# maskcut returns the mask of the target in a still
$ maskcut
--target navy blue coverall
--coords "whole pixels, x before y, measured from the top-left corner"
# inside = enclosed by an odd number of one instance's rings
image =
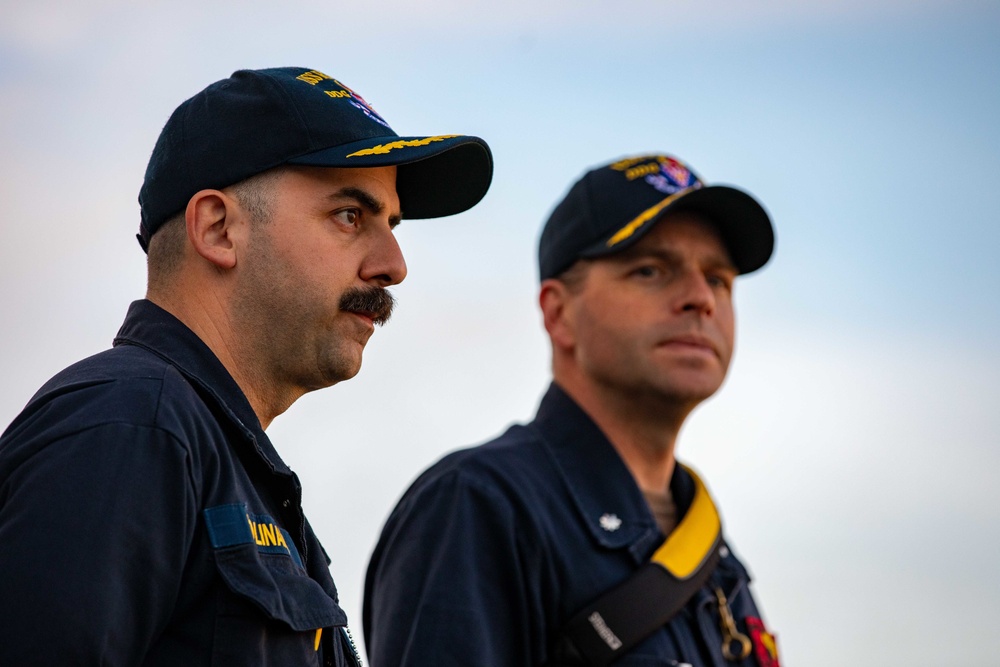
[[[579,609],[631,575],[665,539],[631,473],[598,427],[557,385],[551,385],[532,424],[514,426],[491,443],[448,455],[418,478],[391,513],[371,559],[366,580],[363,621],[368,654],[373,667],[460,666],[522,667],[552,664],[556,634]],[[749,588],[750,576],[727,546],[708,582],[671,621],[614,662],[618,665],[692,665],[696,667],[741,667],[778,665],[772,636],[765,630]],[[716,589],[724,593],[739,631],[752,640],[751,654],[741,660],[728,660],[723,656],[720,610]],[[679,465],[670,486],[682,515],[693,500],[694,483]]]
[[[112,348],[67,368],[44,385],[0,438],[0,665],[335,665],[353,665],[354,656],[326,555],[303,514],[299,481],[277,454],[242,391],[210,349],[180,321],[147,300],[132,304]]]

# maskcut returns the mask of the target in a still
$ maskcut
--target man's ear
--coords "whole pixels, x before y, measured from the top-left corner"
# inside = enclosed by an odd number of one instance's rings
[[[237,258],[237,239],[243,231],[243,212],[235,200],[230,196],[218,190],[207,189],[198,192],[190,198],[185,212],[186,234],[196,253],[220,269],[230,269],[236,266]]]
[[[573,347],[575,343],[575,335],[572,314],[572,295],[565,283],[556,279],[547,279],[540,285],[539,302],[545,328],[551,339],[554,347],[567,349]]]

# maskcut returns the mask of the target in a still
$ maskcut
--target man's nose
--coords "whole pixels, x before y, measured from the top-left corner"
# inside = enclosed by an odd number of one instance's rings
[[[366,282],[372,283],[382,287],[386,287],[400,283],[406,276],[407,268],[402,252],[394,233],[390,227],[384,226],[373,232],[374,236],[371,240],[371,248],[361,270],[361,278]]]
[[[710,314],[714,311],[716,303],[716,295],[709,282],[708,277],[698,270],[686,271],[683,277],[682,289],[678,298],[678,311],[696,311],[706,314]]]

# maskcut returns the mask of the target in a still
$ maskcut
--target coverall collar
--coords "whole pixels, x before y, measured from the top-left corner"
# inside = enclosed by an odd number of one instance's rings
[[[280,458],[261,426],[258,418],[244,393],[225,367],[206,344],[192,331],[172,314],[147,299],[134,301],[130,306],[125,319],[114,341],[114,346],[133,345],[141,347],[159,356],[172,365],[218,407],[255,447],[272,471],[278,474],[292,476],[292,472]]]
[[[597,425],[565,391],[553,382],[544,396],[535,419],[530,426],[541,434],[544,448],[552,460],[573,500],[581,522],[597,545],[612,549],[626,548],[637,564],[645,562],[664,538],[636,481],[615,449]],[[690,504],[694,490],[693,480],[678,464],[669,483],[681,518]]]

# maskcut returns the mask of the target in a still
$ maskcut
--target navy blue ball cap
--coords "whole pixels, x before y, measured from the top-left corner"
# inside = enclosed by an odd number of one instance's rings
[[[716,226],[734,264],[742,275],[764,267],[772,254],[775,240],[773,228],[766,210],[749,194],[736,188],[719,185],[707,185],[684,163],[670,155],[654,154],[621,159],[589,171],[574,184],[561,202],[555,207],[543,229],[539,245],[539,268],[541,280],[558,276],[580,258],[595,258],[619,252],[635,244],[669,212],[692,211],[702,214]]]
[[[444,217],[469,209],[481,200],[491,184],[493,165],[489,147],[481,138],[462,135],[416,136],[400,137],[360,95],[337,80],[319,71],[298,66],[257,70],[241,70],[213,84],[180,105],[166,123],[153,150],[139,195],[141,222],[138,237],[144,251],[152,235],[164,222],[183,210],[194,193],[204,189],[220,189],[282,164],[343,168],[397,166],[397,189],[404,219]]]

